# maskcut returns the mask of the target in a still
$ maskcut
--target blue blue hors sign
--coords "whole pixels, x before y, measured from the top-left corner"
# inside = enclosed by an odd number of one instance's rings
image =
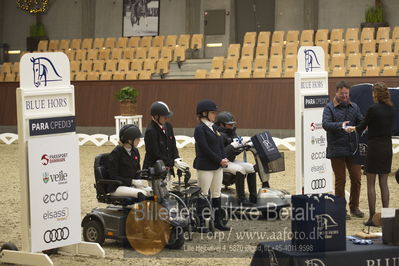
[[[58,117],[38,119],[33,119],[29,120],[29,126],[30,136],[34,136],[65,133],[71,132],[75,132],[75,116],[68,116],[66,117]]]

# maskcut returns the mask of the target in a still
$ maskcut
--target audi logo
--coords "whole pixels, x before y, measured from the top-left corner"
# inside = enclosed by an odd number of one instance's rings
[[[45,243],[48,243],[60,241],[68,239],[70,232],[69,234],[69,230],[67,227],[63,227],[63,228],[54,229],[45,231],[43,238]]]
[[[311,188],[315,190],[317,189],[321,189],[326,187],[326,182],[325,178],[321,178],[323,179],[316,179],[311,181]]]
[[[52,203],[61,201],[65,201],[67,200],[69,196],[67,191],[62,192],[48,194],[45,194],[43,197],[43,202],[46,204],[51,202]]]

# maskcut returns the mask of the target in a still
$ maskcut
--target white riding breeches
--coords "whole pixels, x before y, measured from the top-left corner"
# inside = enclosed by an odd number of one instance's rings
[[[236,160],[232,162],[229,162],[227,167],[223,169],[223,173],[224,172],[230,173],[235,175],[238,171],[239,172],[244,175],[248,174],[249,173],[254,173],[255,171],[253,165],[249,163]]]
[[[208,191],[210,190],[212,199],[213,198],[218,198],[221,196],[221,192],[223,176],[223,172],[222,168],[220,168],[216,170],[197,170],[198,184],[201,188],[203,194],[207,196],[208,195]]]
[[[146,196],[150,196],[152,191],[151,187],[141,187],[139,190],[139,188],[123,186],[119,186],[114,192],[110,193],[113,196],[125,196],[137,198],[138,193],[140,192],[142,193]]]

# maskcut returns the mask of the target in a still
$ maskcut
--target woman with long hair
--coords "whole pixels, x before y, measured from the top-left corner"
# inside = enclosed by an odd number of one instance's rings
[[[374,226],[372,219],[375,213],[376,199],[375,183],[377,174],[378,175],[383,209],[389,207],[389,191],[387,178],[389,173],[391,172],[392,156],[392,129],[394,121],[394,110],[389,91],[384,82],[380,83],[376,83],[372,88],[372,95],[375,103],[369,107],[364,120],[357,127],[349,127],[345,130],[352,133],[355,129],[358,132],[362,132],[368,127],[368,148],[366,157],[365,168],[367,179],[367,191],[370,217],[365,225],[370,226]]]

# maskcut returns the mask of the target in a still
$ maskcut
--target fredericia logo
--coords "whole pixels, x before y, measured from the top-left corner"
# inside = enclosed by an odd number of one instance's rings
[[[312,145],[317,144],[321,146],[324,146],[326,142],[326,138],[324,136],[316,137],[312,136],[311,139],[311,143]]]
[[[61,170],[61,171],[55,174],[49,174],[48,172],[44,172],[43,175],[43,181],[46,185],[49,181],[53,182],[57,182],[59,184],[65,184],[67,183],[67,179],[68,175],[69,174],[65,173]]]

